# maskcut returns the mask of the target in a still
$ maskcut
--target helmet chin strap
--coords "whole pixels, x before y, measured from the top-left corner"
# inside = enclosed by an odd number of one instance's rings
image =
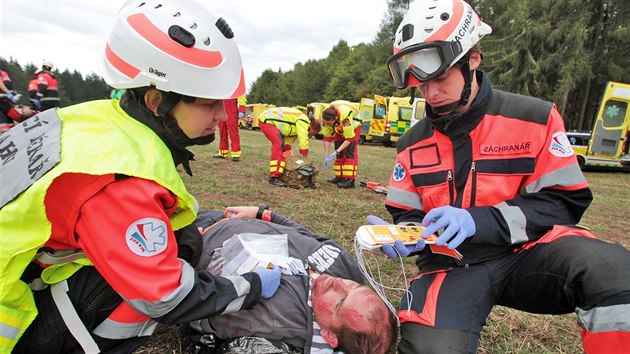
[[[215,137],[214,133],[204,136],[196,138],[189,138],[179,126],[176,119],[172,115],[168,113],[175,105],[181,101],[188,102],[193,102],[194,98],[171,92],[163,92],[164,98],[157,108],[158,115],[164,119],[160,120],[168,136],[176,146],[182,149],[194,145],[207,145],[214,141]]]
[[[469,54],[467,54],[455,64],[460,67],[464,80],[464,86],[459,100],[448,104],[436,107],[431,106],[433,113],[441,115],[447,113],[451,112],[455,110],[461,106],[465,106],[468,102],[470,97],[472,84],[472,80],[473,74],[470,69],[469,60]]]

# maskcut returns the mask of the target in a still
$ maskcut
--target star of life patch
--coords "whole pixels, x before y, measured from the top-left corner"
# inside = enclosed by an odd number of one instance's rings
[[[551,142],[548,149],[554,156],[561,157],[569,157],[575,154],[569,140],[565,132],[561,131],[553,134]]]
[[[399,182],[405,178],[406,177],[406,173],[401,163],[396,163],[396,165],[395,165],[392,177],[394,181]]]
[[[149,257],[157,255],[164,251],[167,246],[167,226],[165,222],[159,219],[153,218],[143,218],[132,223],[128,228],[125,236],[127,244],[130,250],[136,254],[143,257]]]

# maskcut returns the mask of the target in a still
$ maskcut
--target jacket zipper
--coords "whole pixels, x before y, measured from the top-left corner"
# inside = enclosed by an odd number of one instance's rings
[[[472,163],[471,169],[472,175],[471,192],[471,196],[470,207],[474,206],[475,205],[476,193],[476,173],[477,175],[476,168],[476,163],[474,160]]]
[[[452,207],[454,200],[454,191],[453,174],[451,170],[448,170],[447,179],[449,190],[449,205],[451,205]]]

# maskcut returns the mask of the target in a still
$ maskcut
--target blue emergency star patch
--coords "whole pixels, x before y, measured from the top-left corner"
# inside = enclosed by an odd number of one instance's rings
[[[126,241],[130,250],[139,256],[148,257],[156,255],[164,251],[167,245],[167,227],[164,221],[153,218],[143,218],[131,224],[126,231]]]
[[[406,174],[405,170],[404,169],[400,163],[396,163],[396,165],[395,165],[392,177],[394,181],[398,182],[405,178]]]

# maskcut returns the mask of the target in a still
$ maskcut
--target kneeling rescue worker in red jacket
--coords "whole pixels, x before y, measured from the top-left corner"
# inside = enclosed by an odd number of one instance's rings
[[[500,305],[534,313],[557,314],[576,312],[586,353],[627,353],[630,343],[630,252],[622,246],[601,241],[586,229],[576,226],[593,197],[566,135],[563,121],[554,104],[538,99],[494,90],[485,72],[478,69],[482,60],[478,42],[492,30],[479,18],[470,5],[461,0],[414,1],[398,28],[394,42],[394,54],[387,62],[397,88],[417,87],[427,102],[427,118],[417,123],[397,143],[397,161],[390,181],[386,205],[395,223],[425,225],[424,238],[443,228],[436,244],[456,248],[464,258],[454,258],[432,252],[421,240],[414,246],[395,245],[382,248],[390,258],[415,254],[420,272],[410,284],[411,296],[403,298],[399,312],[402,336],[399,351],[403,353],[473,353],[477,351],[480,334],[493,307]]]

